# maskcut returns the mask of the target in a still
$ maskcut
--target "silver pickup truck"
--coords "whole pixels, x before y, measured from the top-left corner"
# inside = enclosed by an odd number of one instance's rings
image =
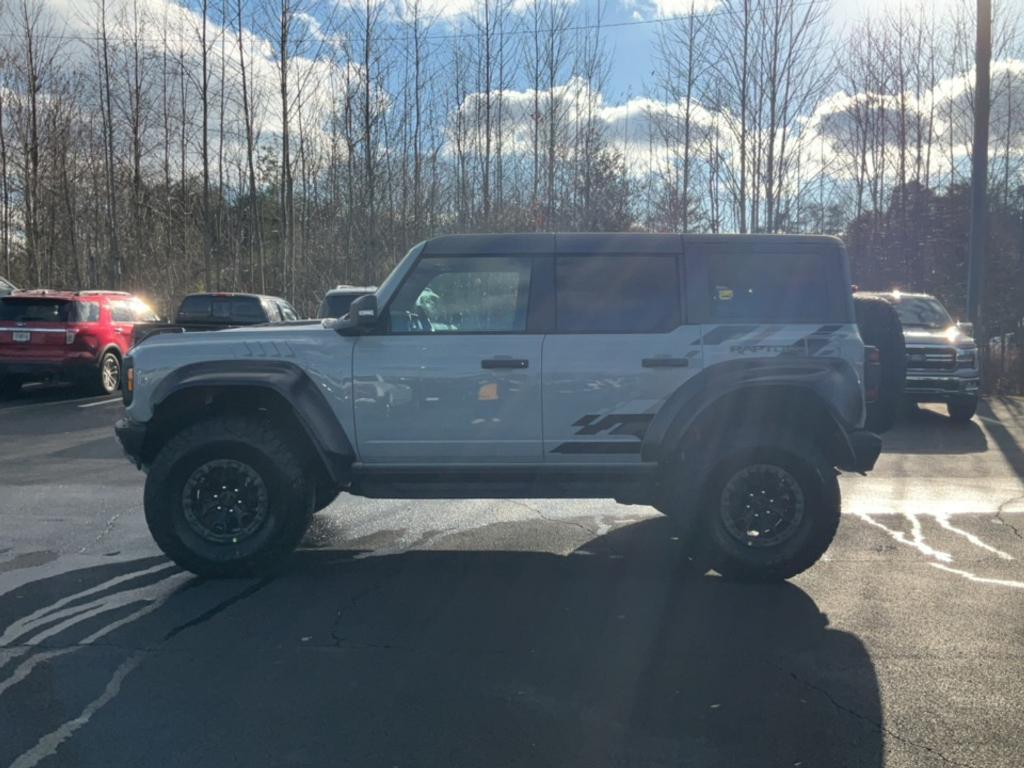
[[[414,246],[376,292],[356,299],[345,317],[309,324],[155,336],[134,349],[125,361],[126,416],[115,428],[129,458],[148,471],[144,503],[149,528],[160,547],[182,567],[212,577],[270,570],[299,543],[314,511],[330,504],[340,493],[381,498],[603,498],[656,506],[687,529],[694,549],[723,576],[777,581],[809,568],[829,546],[838,524],[841,502],[836,469],[863,472],[872,469],[881,448],[880,438],[864,429],[864,348],[855,323],[846,255],[840,240],[826,237],[653,235],[638,234],[525,234],[439,237]]]
[[[955,322],[939,300],[927,293],[888,292],[864,294],[883,298],[894,306],[903,326],[907,363],[905,398],[911,403],[945,403],[952,421],[969,421],[977,409],[980,382],[980,366],[977,345],[972,337],[973,327],[968,323]]]

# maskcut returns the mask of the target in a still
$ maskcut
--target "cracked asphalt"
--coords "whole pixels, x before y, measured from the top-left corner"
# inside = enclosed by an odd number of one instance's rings
[[[835,542],[821,563],[785,585],[739,586],[685,567],[673,525],[649,508],[594,501],[378,501],[342,497],[317,517],[305,543],[284,574],[272,579],[204,582],[176,569],[151,544],[141,513],[142,476],[122,458],[111,429],[121,405],[60,390],[34,390],[0,406],[0,766],[210,766],[937,766],[1020,767],[1024,730],[1024,400],[990,400],[971,424],[952,425],[938,409],[922,409],[886,437],[886,450],[872,475],[841,477],[845,513]]]

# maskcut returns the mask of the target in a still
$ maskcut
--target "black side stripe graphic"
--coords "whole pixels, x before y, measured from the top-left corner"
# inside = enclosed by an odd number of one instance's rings
[[[611,454],[639,454],[641,450],[641,442],[629,442],[607,441],[593,442],[571,441],[563,443],[552,449],[551,453],[568,454],[600,454],[604,455]]]
[[[572,425],[580,428],[576,430],[576,435],[594,435],[607,431],[611,435],[629,435],[634,437],[641,438],[650,422],[653,418],[653,414],[610,414],[605,416],[595,415],[585,415]]]
[[[551,453],[570,454],[639,454],[643,436],[654,415],[645,413],[635,414],[625,414],[590,414],[582,416],[572,425],[577,428],[575,435],[590,436],[605,433],[611,436],[633,437],[635,441],[630,440],[614,441],[567,441],[552,449]]]
[[[704,334],[702,338],[697,339],[691,344],[717,345],[734,338],[748,334],[757,330],[762,326],[750,325],[723,325],[715,328]]]

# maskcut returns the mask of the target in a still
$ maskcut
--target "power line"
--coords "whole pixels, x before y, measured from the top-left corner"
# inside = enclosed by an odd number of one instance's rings
[[[552,27],[537,28],[518,26],[514,29],[498,30],[490,33],[494,37],[511,37],[529,35],[541,35],[559,32],[566,33],[626,28],[683,21],[696,16],[716,17],[741,15],[745,10],[718,7],[704,11],[647,19],[636,19],[606,23],[600,22]],[[198,42],[196,33],[186,35],[161,35],[157,37],[150,37],[106,34],[105,39],[110,42],[162,44],[168,42]],[[104,36],[100,34],[70,33],[36,33],[32,36],[36,39],[65,40],[87,42],[103,42]],[[426,32],[420,35],[420,40],[454,40],[485,37],[488,33],[483,31],[460,31],[447,33]],[[413,32],[404,34],[383,36],[372,38],[377,42],[407,42],[413,39]],[[799,0],[787,6],[792,9],[818,6],[824,9],[827,4],[822,0]],[[321,33],[321,37],[300,38],[301,44],[312,40],[321,44],[332,35]],[[24,35],[18,32],[0,32],[0,38],[21,39]],[[237,30],[231,29],[232,38],[237,38]],[[393,22],[397,24],[409,23],[400,19]],[[746,11],[752,15],[758,13],[756,9]],[[221,26],[222,33],[230,29],[226,26]],[[245,33],[256,36],[248,28]]]

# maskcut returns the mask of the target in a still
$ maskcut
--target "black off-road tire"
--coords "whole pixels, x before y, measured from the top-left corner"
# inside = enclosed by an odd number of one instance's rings
[[[970,421],[975,414],[978,403],[977,397],[961,397],[950,401],[947,405],[947,410],[949,417],[952,421],[962,423]]]
[[[867,405],[866,427],[877,433],[884,433],[893,427],[902,411],[906,376],[906,351],[902,325],[894,307],[883,298],[854,295],[854,304],[857,323],[863,343],[878,348],[880,356],[880,388],[878,400]]]
[[[167,441],[150,467],[145,486],[144,502],[146,521],[156,542],[167,556],[183,568],[201,576],[215,578],[266,575],[277,570],[301,541],[313,513],[315,493],[313,480],[303,470],[298,451],[266,419],[246,416],[226,416],[189,426]],[[239,463],[255,472],[267,493],[263,522],[239,541],[212,541],[197,532],[185,515],[185,492],[190,479],[215,461]]]
[[[701,498],[696,549],[698,563],[709,566],[728,579],[751,582],[775,582],[791,578],[815,564],[830,546],[839,524],[841,501],[836,471],[822,458],[808,455],[797,448],[783,443],[742,449],[716,463],[707,478]],[[796,482],[803,497],[803,514],[787,537],[776,545],[758,546],[753,539],[741,540],[728,530],[726,507],[726,487],[739,473],[760,471],[761,466],[773,471],[780,470]]]

